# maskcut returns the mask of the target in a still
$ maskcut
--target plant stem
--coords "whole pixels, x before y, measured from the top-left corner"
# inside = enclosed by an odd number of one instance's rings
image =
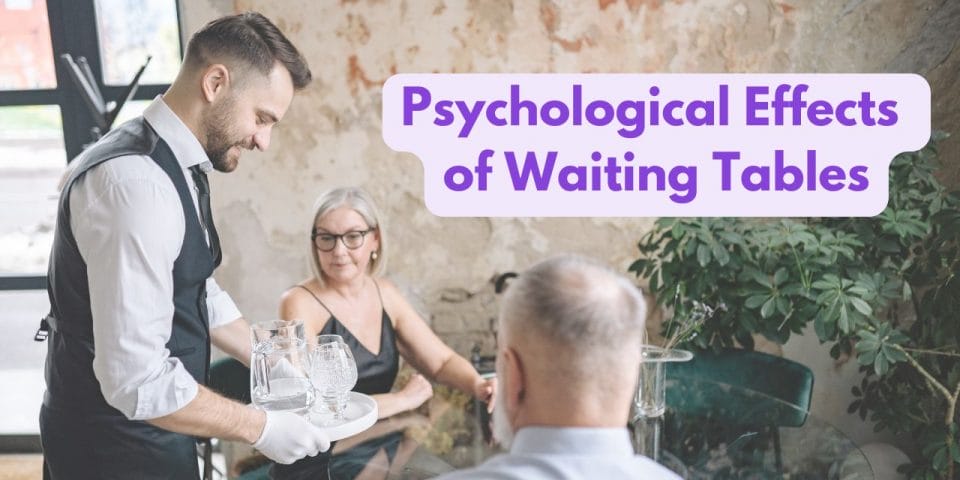
[[[895,348],[905,354],[909,363],[925,378],[930,386],[936,391],[942,394],[948,402],[955,399],[952,393],[945,387],[913,358],[914,357],[904,350],[904,348],[899,345],[894,345]]]
[[[907,361],[924,376],[931,388],[943,394],[947,403],[947,408],[944,420],[944,425],[946,429],[946,437],[945,442],[948,458],[948,470],[942,478],[946,480],[954,479],[955,463],[952,457],[953,438],[951,434],[951,426],[953,422],[957,401],[960,396],[960,383],[957,384],[955,391],[951,393],[945,386],[938,381],[909,354],[903,347],[897,345],[894,347],[904,353],[907,357]]]
[[[960,383],[959,381],[954,391],[952,398],[948,398],[948,406],[944,421],[947,430],[946,435],[946,446],[949,459],[950,458],[948,471],[946,479],[954,479],[955,466],[956,462],[952,458],[952,451],[954,439],[951,433],[951,427],[956,409],[957,402],[960,397]]]
[[[921,354],[938,355],[943,356],[956,357],[960,358],[960,354],[948,352],[942,352],[934,350],[918,349],[904,347],[900,347],[907,352],[912,352]]]

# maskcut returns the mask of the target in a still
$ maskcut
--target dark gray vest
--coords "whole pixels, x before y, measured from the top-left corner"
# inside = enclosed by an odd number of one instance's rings
[[[148,155],[167,175],[178,193],[185,222],[185,231],[181,251],[173,266],[173,303],[175,308],[170,339],[166,346],[199,384],[206,384],[209,366],[210,342],[205,283],[218,264],[208,246],[191,197],[192,179],[188,180],[171,150],[142,117],[120,125],[74,161],[79,162],[68,178],[61,193],[55,235],[48,270],[48,293],[52,312],[47,319],[50,331],[45,373],[47,388],[41,413],[41,436],[46,456],[45,461],[53,477],[79,478],[78,471],[93,478],[195,478],[196,466],[194,439],[162,430],[144,422],[128,420],[105,401],[93,371],[94,345],[86,262],[81,256],[71,229],[70,192],[76,180],[100,164],[127,155]],[[155,205],[143,205],[143,215],[150,215]]]
[[[44,402],[52,408],[77,412],[118,412],[106,403],[92,369],[94,350],[89,293],[85,261],[80,255],[71,229],[70,192],[75,181],[91,169],[107,161],[126,155],[145,155],[150,157],[168,176],[178,192],[185,220],[185,232],[181,251],[173,266],[173,301],[175,308],[171,336],[166,346],[173,356],[181,360],[189,373],[201,384],[206,383],[210,349],[205,283],[217,266],[209,249],[190,194],[190,185],[170,148],[141,117],[125,123],[112,131],[75,161],[80,162],[66,181],[60,197],[56,230],[48,270],[48,294],[51,306],[51,330],[46,366],[47,391]],[[143,215],[150,215],[151,205],[144,205]]]

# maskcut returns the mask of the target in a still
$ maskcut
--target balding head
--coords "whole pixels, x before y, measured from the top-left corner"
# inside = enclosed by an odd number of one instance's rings
[[[593,377],[598,363],[608,365],[622,361],[620,355],[623,350],[636,351],[643,331],[646,311],[644,301],[638,289],[623,277],[593,261],[577,256],[560,256],[543,261],[522,274],[512,285],[505,298],[501,316],[501,329],[507,337],[523,338],[524,342],[540,343],[569,353],[548,360],[556,367],[561,367],[569,374],[581,373],[586,377]]]
[[[574,256],[560,256],[541,262],[519,275],[506,294],[500,316],[500,338],[498,367],[501,371],[501,389],[513,429],[529,424],[599,426],[626,422],[639,364],[639,349],[643,333],[646,310],[644,300],[637,287],[622,276],[591,260]]]

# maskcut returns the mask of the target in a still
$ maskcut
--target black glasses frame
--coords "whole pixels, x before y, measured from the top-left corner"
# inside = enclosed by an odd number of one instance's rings
[[[346,232],[342,234],[321,233],[314,230],[311,235],[311,239],[315,247],[324,252],[329,252],[335,249],[339,240],[348,250],[355,250],[361,248],[364,244],[366,235],[376,230],[376,228],[374,227],[366,230],[354,230]],[[346,243],[346,236],[353,234],[361,234],[360,241],[358,245],[352,247]],[[333,242],[331,247],[326,249],[320,246],[317,239],[322,236],[333,237]]]

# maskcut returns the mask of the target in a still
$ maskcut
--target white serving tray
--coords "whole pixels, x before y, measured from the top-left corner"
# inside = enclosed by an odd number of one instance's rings
[[[318,409],[326,408],[322,405],[322,400],[318,399],[314,407],[310,410],[309,417],[312,423],[318,426],[327,433],[331,442],[355,435],[371,427],[378,420],[378,408],[375,400],[370,396],[356,392],[350,392],[344,414],[344,420],[331,424],[332,413],[320,413]]]

